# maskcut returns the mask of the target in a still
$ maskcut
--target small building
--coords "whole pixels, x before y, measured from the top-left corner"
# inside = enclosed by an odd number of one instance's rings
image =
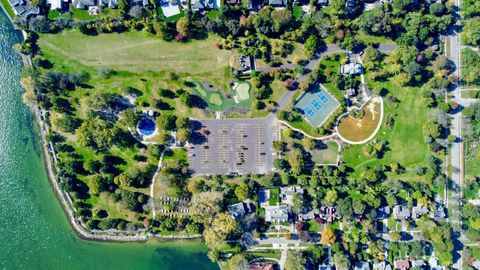
[[[291,211],[289,206],[285,205],[278,205],[274,206],[266,206],[265,209],[265,220],[268,222],[278,223],[283,222],[287,222],[289,219]]]
[[[393,209],[393,215],[396,220],[405,220],[409,219],[411,215],[410,212],[410,211],[406,206],[402,205],[395,205]]]
[[[237,5],[242,4],[242,0],[225,0],[225,4],[230,5]]]
[[[425,266],[425,262],[422,260],[411,260],[411,267],[414,267],[418,269],[423,269]]]
[[[345,5],[346,8],[354,8],[355,6],[355,0],[346,0]]]
[[[269,263],[262,263],[258,262],[260,263],[253,263],[249,265],[248,269],[251,270],[274,270],[274,265]]]
[[[301,221],[306,221],[315,219],[315,215],[313,211],[309,211],[305,213],[302,213],[298,214],[298,220]]]
[[[478,270],[479,268],[480,270],[480,260],[475,260],[472,264],[473,267]]]
[[[446,267],[438,264],[438,260],[435,256],[431,256],[428,261],[429,266],[430,270],[446,270]]]
[[[356,90],[354,88],[350,88],[346,90],[346,95],[349,97],[355,96],[356,94]]]
[[[77,9],[87,9],[89,7],[98,5],[97,4],[97,2],[93,0],[73,0],[72,5]]]
[[[391,266],[388,262],[384,261],[380,261],[378,262],[373,264],[373,269],[376,270],[392,270]]]
[[[340,73],[346,75],[355,75],[362,74],[363,72],[363,66],[359,63],[352,63],[353,62],[343,65],[340,66]]]
[[[201,11],[210,10],[215,8],[215,1],[213,0],[192,0],[191,3],[191,7],[192,11],[196,12]]]
[[[395,269],[406,270],[410,268],[410,261],[406,260],[396,260],[394,263],[394,267]]]
[[[329,2],[328,0],[317,0],[317,4],[321,6],[328,6]]]
[[[354,269],[355,270],[370,270],[370,264],[368,262],[364,261],[358,261],[360,262],[355,262]]]
[[[319,209],[319,217],[327,222],[331,223],[332,222],[340,218],[335,207],[323,206],[322,205]]]
[[[276,7],[285,7],[287,5],[287,1],[285,0],[269,0],[268,3],[269,6]]]
[[[246,215],[253,212],[250,204],[244,202],[240,202],[240,203],[230,205],[228,208],[228,212],[233,219],[238,221],[240,219]]]
[[[304,192],[304,188],[300,187],[280,187],[280,197],[283,204],[290,205],[290,206],[293,205],[293,198],[294,194],[303,194]]]
[[[414,206],[412,209],[412,218],[416,219],[419,218],[424,215],[428,214],[429,212],[428,208],[424,206]]]
[[[328,264],[321,264],[318,266],[318,270],[331,270],[333,269],[332,265]]]

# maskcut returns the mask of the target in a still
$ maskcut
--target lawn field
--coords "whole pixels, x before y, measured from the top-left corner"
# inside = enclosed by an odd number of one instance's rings
[[[338,144],[334,142],[326,142],[324,146],[320,149],[309,150],[312,156],[312,161],[313,161],[317,164],[336,164],[338,152]]]
[[[375,137],[380,140],[388,142],[388,150],[382,159],[370,158],[363,152],[363,145],[353,145],[344,149],[343,154],[345,163],[359,170],[364,165],[373,166],[380,164],[389,164],[392,162],[398,162],[403,166],[407,168],[407,173],[412,179],[416,178],[412,171],[415,166],[422,166],[426,164],[426,159],[431,153],[428,146],[424,141],[423,137],[422,128],[423,123],[428,122],[428,111],[422,100],[422,93],[421,89],[408,87],[403,88],[390,81],[378,82],[387,88],[387,90],[400,100],[398,108],[386,101],[384,105],[384,116],[390,113],[394,115],[394,125],[390,128],[385,125],[386,117],[384,117],[382,126]],[[375,83],[367,79],[368,86],[372,88]]]
[[[464,143],[465,167],[465,175],[468,177],[478,177],[480,174],[480,141],[467,141]]]
[[[251,109],[253,97],[250,93],[250,84],[246,82],[234,82],[232,87],[229,91],[228,96],[223,90],[207,88],[210,86],[205,83],[201,81],[194,81],[193,83],[192,90],[204,100],[207,104],[209,109],[216,111],[224,111],[232,108]],[[238,98],[238,102],[232,97],[236,95],[243,96]]]
[[[126,71],[134,73],[151,72],[177,72],[182,79],[201,79],[222,89],[227,89],[232,76],[229,69],[231,56],[234,54],[234,50],[230,51],[217,49],[214,44],[220,39],[212,35],[204,40],[193,40],[187,43],[167,42],[154,37],[146,33],[134,31],[124,33],[100,34],[96,36],[87,36],[76,30],[67,30],[57,34],[42,34],[39,43],[41,50],[47,55],[56,55],[58,63],[62,65],[73,65],[78,64],[82,66],[95,69],[106,68],[118,71]]]

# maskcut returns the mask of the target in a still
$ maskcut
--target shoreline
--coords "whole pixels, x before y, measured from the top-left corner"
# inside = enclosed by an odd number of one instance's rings
[[[75,217],[75,211],[67,199],[67,195],[60,188],[55,172],[55,166],[48,148],[49,144],[46,137],[48,126],[44,121],[39,108],[34,104],[26,104],[34,115],[35,126],[37,127],[40,138],[41,148],[46,172],[49,183],[67,218],[69,224],[74,233],[83,240],[102,242],[112,242],[123,243],[130,242],[145,243],[152,238],[161,241],[196,240],[201,239],[201,235],[184,236],[166,235],[167,236],[158,235],[146,232],[145,234],[137,233],[128,234],[124,232],[120,232],[112,234],[106,233],[97,233],[90,231],[82,225]],[[30,57],[19,52],[18,52],[22,58],[23,66],[33,68]],[[7,12],[5,7],[0,3],[0,7],[5,14],[15,31],[20,29],[15,25],[13,20]],[[25,40],[27,33],[21,29],[23,40]]]

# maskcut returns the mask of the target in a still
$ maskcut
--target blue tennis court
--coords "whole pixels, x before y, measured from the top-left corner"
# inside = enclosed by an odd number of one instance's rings
[[[329,101],[329,100],[322,92],[318,92],[317,95],[318,98],[321,98],[319,99],[325,103],[328,103]]]
[[[310,117],[314,117],[316,114],[310,107],[306,105],[303,109],[305,112]]]
[[[321,126],[340,105],[340,104],[328,91],[317,86],[316,88],[306,92],[300,97],[296,101],[294,105],[303,115],[308,122],[312,125],[316,127]]]
[[[312,99],[310,103],[311,103],[313,107],[319,111],[321,110],[323,106],[315,99]]]

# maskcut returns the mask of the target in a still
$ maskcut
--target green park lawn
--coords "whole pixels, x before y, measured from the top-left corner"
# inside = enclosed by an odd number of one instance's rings
[[[66,71],[78,69],[82,70],[95,71],[99,69],[108,69],[133,73],[139,76],[149,72],[155,74],[167,72],[176,72],[180,78],[192,80],[201,79],[222,89],[227,89],[229,82],[232,78],[229,68],[230,59],[234,51],[216,49],[215,44],[220,38],[212,35],[204,40],[193,40],[187,43],[167,42],[143,32],[134,31],[123,33],[100,34],[96,36],[87,36],[76,30],[67,30],[57,34],[42,34],[38,44],[49,59],[54,58],[58,65],[65,67]]]
[[[208,104],[208,108],[215,111],[224,111],[230,108],[243,108],[250,109],[252,105],[253,97],[250,84],[247,82],[242,81],[234,82],[232,88],[229,88],[229,96],[226,96],[225,91],[221,90],[214,90],[205,88],[201,81],[194,81],[193,83],[192,90],[204,100]],[[233,96],[237,96],[238,102],[234,100]]]
[[[0,4],[3,6],[5,10],[12,19],[15,17],[15,14],[13,9],[11,5],[8,0],[0,0],[1,1]]]
[[[465,162],[465,175],[470,178],[471,177],[472,178],[480,175],[480,147],[474,147],[472,146],[476,144],[474,143],[480,144],[479,142],[470,141],[466,141],[464,144]]]
[[[317,164],[335,164],[337,160],[338,150],[338,144],[334,142],[326,142],[325,144],[327,148],[325,149],[317,149],[309,150],[312,156],[312,161],[313,161]]]
[[[407,174],[414,178],[413,173],[409,169],[426,164],[426,157],[432,153],[423,138],[422,126],[428,119],[428,111],[422,100],[422,93],[421,89],[409,87],[402,88],[390,81],[384,82],[373,82],[367,80],[367,84],[371,87],[377,83],[381,84],[387,88],[400,102],[397,109],[386,101],[384,105],[384,117],[382,126],[375,137],[381,141],[388,142],[387,146],[389,150],[385,152],[383,159],[370,158],[363,152],[363,145],[352,145],[344,149],[343,154],[345,163],[357,169],[367,165],[372,166],[383,164],[387,165],[393,162],[398,162],[407,169]],[[395,120],[392,128],[387,127],[385,123],[386,115],[390,113],[395,114]]]

